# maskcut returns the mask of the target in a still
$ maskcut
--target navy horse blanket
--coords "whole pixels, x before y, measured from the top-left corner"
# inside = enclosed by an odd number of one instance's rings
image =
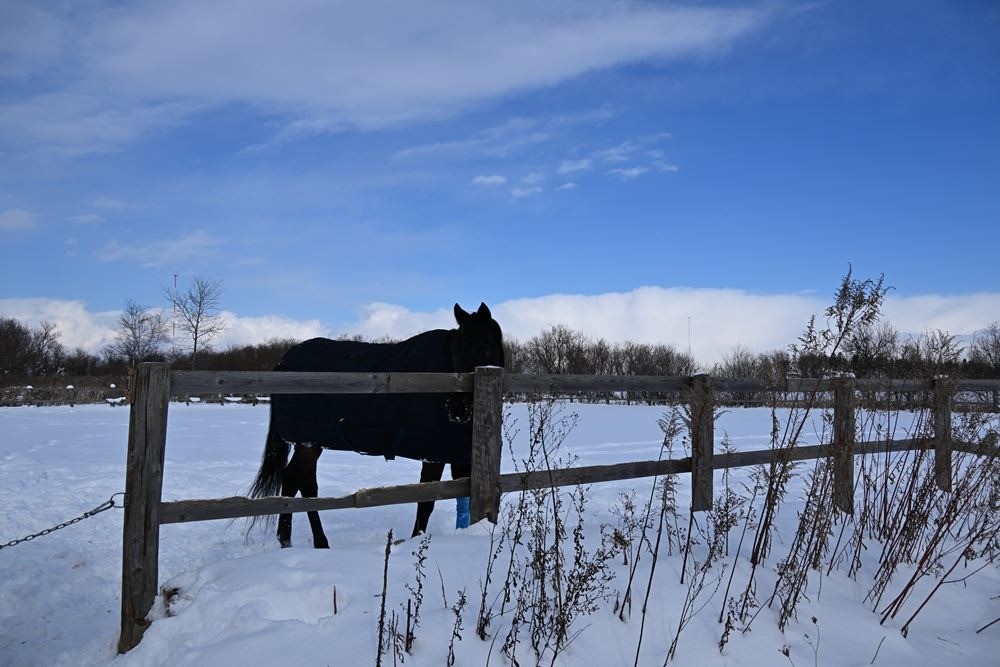
[[[449,417],[448,401],[450,393],[401,393],[392,394],[272,394],[273,422],[281,438],[287,442],[392,458],[398,457],[452,464],[470,464],[472,429],[471,421],[459,422]],[[454,330],[432,330],[398,343],[384,344],[314,338],[291,348],[282,358],[275,370],[284,371],[357,372],[453,372],[450,346]]]

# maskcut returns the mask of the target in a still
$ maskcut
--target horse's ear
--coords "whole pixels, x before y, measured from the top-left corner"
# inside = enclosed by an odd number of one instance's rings
[[[477,312],[480,316],[487,318],[492,319],[492,316],[490,310],[484,302],[481,303]]]
[[[454,303],[454,314],[457,324],[462,325],[471,315],[465,311],[461,307],[458,303]]]

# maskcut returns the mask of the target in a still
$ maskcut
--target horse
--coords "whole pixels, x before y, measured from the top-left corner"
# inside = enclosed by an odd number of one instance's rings
[[[261,464],[249,493],[250,497],[287,496],[318,497],[316,466],[323,449],[345,450],[392,459],[398,456],[422,461],[420,482],[440,481],[445,464],[450,464],[453,479],[471,476],[472,394],[418,393],[367,394],[274,394],[271,398],[269,427]],[[291,347],[276,364],[275,371],[472,373],[476,366],[504,366],[503,333],[484,302],[471,314],[455,303],[453,312],[458,328],[430,330],[398,343],[373,343],[315,338]],[[308,514],[315,549],[330,547],[317,511]],[[425,532],[435,501],[420,501],[412,536]],[[280,514],[276,534],[281,547],[291,547],[291,514]],[[294,452],[289,462],[288,451],[294,444]]]

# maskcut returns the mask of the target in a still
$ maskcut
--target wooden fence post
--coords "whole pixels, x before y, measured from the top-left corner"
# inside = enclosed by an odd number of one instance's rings
[[[947,377],[935,377],[932,382],[933,394],[933,421],[935,456],[935,475],[938,488],[949,493],[952,489],[952,406],[955,389],[954,382]]]
[[[119,653],[123,653],[138,645],[148,624],[146,618],[156,595],[158,583],[158,557],[161,496],[170,380],[168,365],[161,363],[142,363],[138,368],[134,378],[130,417],[125,491],[126,495],[124,514],[121,616],[121,631],[118,646]]]
[[[504,369],[499,367],[477,367],[475,371],[474,388],[474,401],[470,490],[470,522],[475,523],[486,517],[492,523],[497,523],[500,503],[500,474],[503,385]]]
[[[833,380],[834,389],[833,442],[833,499],[835,507],[846,514],[853,514],[854,478],[854,449],[856,433],[855,399],[854,384],[850,378],[837,378]]]
[[[691,450],[692,454],[691,511],[711,510],[713,502],[713,485],[714,425],[714,404],[711,377],[706,374],[691,376],[690,419]]]

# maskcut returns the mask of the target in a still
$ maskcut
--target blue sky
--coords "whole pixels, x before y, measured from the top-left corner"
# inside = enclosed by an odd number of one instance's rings
[[[712,359],[738,343],[765,350],[791,342],[809,314],[821,310],[850,264],[858,276],[884,275],[895,289],[887,314],[904,331],[935,327],[966,335],[1000,317],[1000,39],[1000,4],[989,2],[471,2],[385,3],[212,1],[47,3],[4,0],[0,29],[0,314],[58,323],[65,344],[96,349],[106,342],[126,298],[158,308],[175,273],[182,286],[195,274],[222,280],[230,330],[220,344],[284,336],[405,333],[448,324],[451,303],[491,304],[508,333],[522,339],[558,322],[610,339],[656,340],[686,347],[689,317],[696,356]]]

